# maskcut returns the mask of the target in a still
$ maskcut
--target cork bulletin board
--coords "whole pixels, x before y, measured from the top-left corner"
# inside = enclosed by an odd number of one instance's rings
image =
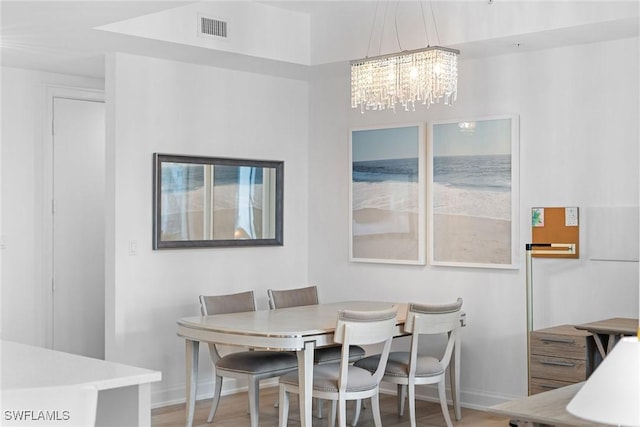
[[[533,257],[546,258],[579,258],[579,216],[577,207],[536,207],[532,209],[532,243],[550,243],[575,244],[575,253],[571,254],[566,253],[564,249],[558,249],[558,254],[532,254]]]

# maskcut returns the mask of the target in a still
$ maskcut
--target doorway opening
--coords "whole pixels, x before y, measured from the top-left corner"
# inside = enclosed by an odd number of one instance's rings
[[[47,344],[52,349],[103,359],[105,354],[105,109],[103,92],[82,89],[52,87],[47,89],[47,106],[51,127],[50,135],[45,140],[45,206],[50,207],[45,214],[45,228],[47,235],[45,247],[45,264],[47,268],[45,291],[48,309]]]

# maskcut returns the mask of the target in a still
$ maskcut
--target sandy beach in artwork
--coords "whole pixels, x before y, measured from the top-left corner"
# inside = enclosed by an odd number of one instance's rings
[[[434,157],[434,180],[431,187],[433,208],[432,215],[432,252],[431,257],[436,263],[465,264],[512,265],[512,221],[511,160],[510,155],[461,155]]]
[[[418,260],[418,214],[411,212],[400,212],[374,208],[364,208],[353,211],[353,226],[352,254],[354,258],[396,260]]]
[[[459,215],[443,214],[435,214],[433,219],[434,223],[434,250],[433,259],[437,261],[468,263],[511,264],[511,222],[506,220]]]

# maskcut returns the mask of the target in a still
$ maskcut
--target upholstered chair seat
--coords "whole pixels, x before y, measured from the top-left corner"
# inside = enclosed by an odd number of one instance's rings
[[[224,356],[217,362],[216,367],[219,370],[224,370],[230,372],[244,373],[249,375],[262,374],[276,374],[273,376],[278,376],[284,372],[289,372],[297,366],[297,359],[293,358],[288,354],[274,351],[243,351],[229,354]]]
[[[410,355],[409,352],[390,352],[385,371],[385,376],[403,377],[407,377],[409,370]],[[430,377],[444,374],[445,368],[436,357],[429,356],[420,356],[416,361],[416,368],[415,377]],[[379,359],[379,355],[375,355],[364,359],[357,366],[370,370],[375,369]]]

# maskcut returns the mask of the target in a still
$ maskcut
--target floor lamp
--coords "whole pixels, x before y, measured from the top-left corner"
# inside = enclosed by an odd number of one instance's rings
[[[530,333],[533,329],[533,282],[532,259],[533,255],[571,255],[576,253],[576,245],[573,243],[526,243],[526,294],[527,316],[527,382],[529,381],[530,371]]]

